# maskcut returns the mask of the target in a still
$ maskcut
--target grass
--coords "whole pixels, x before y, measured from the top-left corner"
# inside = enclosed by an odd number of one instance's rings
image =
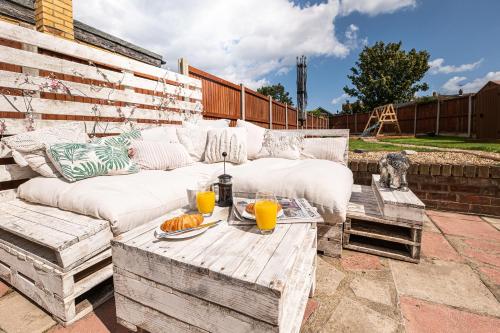
[[[416,138],[412,137],[406,138],[390,138],[380,139],[380,141],[402,144],[408,144],[422,146],[429,146],[441,148],[451,148],[469,150],[474,150],[490,152],[500,153],[500,141],[492,142],[483,142],[467,139],[468,138],[449,136],[438,136],[434,137],[426,137]]]
[[[366,151],[400,151],[405,149],[409,149],[417,151],[430,151],[430,150],[423,148],[404,147],[387,144],[370,142],[366,142],[360,139],[352,138],[349,141],[349,150],[352,151],[359,149]]]

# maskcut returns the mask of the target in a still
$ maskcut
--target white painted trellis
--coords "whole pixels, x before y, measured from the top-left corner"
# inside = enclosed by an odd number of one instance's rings
[[[133,126],[152,126],[148,124],[144,125],[140,120],[155,121],[181,121],[185,114],[201,114],[202,106],[201,81],[190,77],[146,64],[112,53],[35,31],[30,29],[0,21],[0,38],[28,45],[31,48],[19,49],[0,45],[0,62],[23,67],[22,73],[0,70],[0,87],[35,92],[56,93],[105,101],[104,105],[100,104],[53,100],[35,96],[31,98],[31,110],[25,109],[23,98],[5,95],[0,102],[0,110],[6,112],[17,112],[22,111],[33,114],[105,117],[122,118],[126,124],[118,122],[101,121],[96,132],[120,132]],[[2,119],[3,125],[2,135],[15,134],[26,130],[26,120],[17,118]],[[38,75],[39,71],[52,72],[61,75],[70,75],[82,80],[67,80],[51,79]],[[34,128],[41,128],[54,125],[54,121],[46,120],[39,116],[34,116]],[[66,57],[73,57],[76,61],[67,60],[50,55],[33,52],[38,49],[47,50]],[[68,91],[52,90],[54,81]],[[106,83],[101,85],[88,84],[89,79]],[[158,94],[156,95],[140,93],[141,88]],[[125,107],[114,106],[115,101],[125,103]],[[89,122],[82,121],[88,128]],[[81,64],[82,59],[88,64]]]

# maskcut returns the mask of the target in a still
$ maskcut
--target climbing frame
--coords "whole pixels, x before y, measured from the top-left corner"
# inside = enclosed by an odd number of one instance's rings
[[[391,124],[395,125],[396,134],[401,134],[401,131],[395,110],[393,104],[387,104],[373,109],[372,113],[371,113],[364,130],[363,133],[369,134],[373,129],[377,129],[376,136],[380,136],[383,130],[384,125]],[[372,120],[375,120],[375,124],[372,126]]]

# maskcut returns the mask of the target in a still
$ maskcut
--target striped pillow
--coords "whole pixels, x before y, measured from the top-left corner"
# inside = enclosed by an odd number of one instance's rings
[[[143,169],[148,170],[171,170],[193,164],[193,162],[185,147],[179,143],[170,143],[140,140],[142,141],[133,141],[131,146],[132,150],[132,160]]]

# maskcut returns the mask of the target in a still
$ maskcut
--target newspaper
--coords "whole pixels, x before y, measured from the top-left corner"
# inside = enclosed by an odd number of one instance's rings
[[[321,216],[313,206],[304,198],[290,198],[278,197],[277,199],[282,208],[282,213],[279,213],[277,223],[283,224],[290,223],[320,223],[324,222]],[[229,221],[230,224],[235,225],[255,225],[255,218],[245,210],[247,205],[255,202],[255,199],[246,197],[239,196],[237,197],[233,197],[233,203],[232,212]]]

